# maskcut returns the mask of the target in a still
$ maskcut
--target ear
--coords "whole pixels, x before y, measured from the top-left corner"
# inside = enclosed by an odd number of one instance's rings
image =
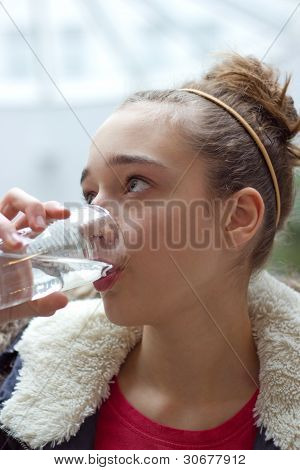
[[[265,208],[264,202],[259,192],[251,187],[246,187],[230,196],[228,205],[230,208],[227,215],[224,229],[226,234],[230,241],[230,247],[237,248],[242,246],[253,238],[262,224]]]

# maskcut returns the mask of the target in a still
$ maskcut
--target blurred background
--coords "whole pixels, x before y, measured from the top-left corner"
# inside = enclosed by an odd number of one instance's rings
[[[215,61],[214,52],[233,50],[243,54],[255,55],[285,72],[294,74],[290,89],[298,110],[300,101],[300,60],[299,49],[300,13],[299,2],[295,0],[253,0],[249,2],[233,0],[77,0],[9,0],[0,2],[0,112],[1,162],[0,185],[2,195],[13,186],[18,186],[42,200],[76,201],[81,199],[79,179],[87,157],[91,138],[103,121],[128,94],[139,89],[175,87],[184,80],[199,76]],[[296,174],[298,185],[295,207],[285,230],[277,237],[269,267],[281,273],[300,272],[300,176]]]

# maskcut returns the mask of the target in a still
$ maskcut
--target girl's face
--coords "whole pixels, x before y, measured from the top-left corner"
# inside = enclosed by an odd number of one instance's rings
[[[127,241],[134,231],[139,243],[128,247],[129,261],[117,282],[109,289],[102,292],[105,313],[112,322],[121,325],[155,325],[168,322],[177,315],[189,308],[194,308],[198,301],[193,291],[203,292],[221,270],[222,250],[212,247],[213,219],[207,205],[208,201],[203,161],[187,146],[171,124],[165,109],[153,103],[127,105],[110,116],[98,130],[92,145],[82,186],[87,202],[110,208],[113,216],[116,207],[126,209],[131,221],[128,225],[125,216],[121,224]]]

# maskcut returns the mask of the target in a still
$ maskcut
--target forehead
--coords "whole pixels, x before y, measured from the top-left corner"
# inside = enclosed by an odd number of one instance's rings
[[[191,151],[177,132],[168,108],[160,104],[152,103],[134,103],[128,105],[112,114],[99,128],[96,133],[90,148],[89,165],[94,163],[99,163],[99,159],[104,159],[106,155],[123,154],[144,155],[148,155],[159,161],[163,160],[164,164],[176,168],[181,168],[182,164],[186,163]]]

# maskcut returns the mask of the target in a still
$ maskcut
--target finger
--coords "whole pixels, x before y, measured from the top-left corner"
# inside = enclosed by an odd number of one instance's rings
[[[13,223],[16,229],[17,230],[28,227],[29,223],[26,215],[22,215],[15,221],[13,221]]]
[[[55,292],[46,297],[39,299],[35,301],[31,301],[6,309],[0,310],[0,324],[5,322],[19,319],[24,318],[42,316],[49,316],[53,315],[56,311],[66,306],[68,302],[67,296],[59,292]]]
[[[0,203],[0,212],[11,210],[15,209],[22,212],[26,214],[28,219],[28,224],[32,229],[36,231],[40,231],[44,229],[46,225],[45,221],[46,217],[45,209],[43,205],[40,201],[19,188],[12,188],[5,196]]]
[[[46,217],[49,218],[63,219],[69,217],[71,212],[69,208],[62,206],[64,205],[57,201],[48,201],[44,203],[44,207],[46,211]]]
[[[67,305],[68,301],[68,297],[64,294],[60,292],[55,292],[40,299],[34,300],[36,301],[27,302],[27,306],[32,313],[30,314],[33,315],[44,316],[51,315],[57,310],[63,308]]]
[[[11,220],[18,215],[19,212],[20,214],[20,211],[14,207],[8,204],[4,206],[3,207],[1,211],[4,216],[8,219]]]
[[[49,219],[62,219],[66,218],[70,216],[70,210],[59,203],[60,202],[54,201],[49,201],[44,203],[44,207],[46,212],[46,223],[49,222]],[[21,229],[22,228],[28,227],[28,219],[26,214],[23,214],[18,217],[14,223],[15,226],[17,230]]]
[[[0,237],[4,242],[9,244],[9,246],[10,246],[17,249],[23,246],[22,239],[23,238],[16,233],[14,225],[4,216],[0,213]]]

